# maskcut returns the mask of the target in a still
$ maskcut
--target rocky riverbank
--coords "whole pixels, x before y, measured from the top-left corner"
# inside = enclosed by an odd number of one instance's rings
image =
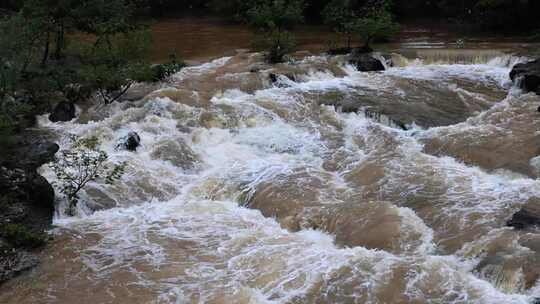
[[[55,154],[59,149],[58,145],[49,141],[42,135],[27,131],[12,139],[8,147],[4,149],[0,162],[0,191],[2,195],[0,199],[0,283],[11,278],[19,273],[36,265],[39,261],[36,254],[46,242],[47,237],[44,231],[50,227],[54,211],[54,205],[55,195],[54,190],[50,183],[36,171],[40,166],[53,160]]]

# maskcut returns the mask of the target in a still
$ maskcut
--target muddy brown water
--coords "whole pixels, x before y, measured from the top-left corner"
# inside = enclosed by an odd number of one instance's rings
[[[235,23],[219,17],[185,17],[176,17],[162,18],[153,22],[151,28],[154,39],[154,45],[150,59],[155,62],[164,62],[168,60],[170,53],[175,52],[180,58],[194,62],[202,62],[219,57],[235,55],[237,49],[253,49],[252,41],[255,37],[252,30],[246,25]],[[455,48],[457,39],[464,39],[467,46],[476,49],[487,49],[510,50],[528,52],[536,46],[526,42],[525,38],[506,37],[499,35],[477,34],[468,35],[452,33],[447,26],[440,24],[407,24],[402,26],[400,34],[392,43],[378,44],[377,48],[385,50],[399,50],[403,54],[415,58],[414,54],[416,49]],[[329,42],[333,41],[344,47],[346,41],[345,37],[334,34],[327,26],[313,25],[301,25],[293,30],[296,37],[298,50],[312,52],[316,54],[328,50]],[[359,45],[362,41],[353,37],[353,45]]]

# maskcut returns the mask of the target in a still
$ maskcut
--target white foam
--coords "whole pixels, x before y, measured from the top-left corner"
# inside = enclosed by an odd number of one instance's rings
[[[446,303],[526,303],[526,295],[507,295],[472,274],[473,261],[461,259],[457,256],[438,256],[438,243],[446,231],[444,226],[429,226],[446,218],[465,227],[490,226],[491,217],[501,217],[504,210],[518,198],[523,199],[540,194],[537,180],[498,174],[490,174],[449,157],[437,157],[424,154],[417,138],[434,135],[442,129],[419,130],[416,139],[410,136],[411,132],[393,129],[354,113],[337,113],[332,109],[321,110],[336,122],[336,126],[321,124],[316,114],[317,109],[301,93],[331,90],[354,92],[366,90],[395,90],[395,78],[421,79],[444,83],[464,99],[478,96],[453,84],[452,79],[466,79],[502,86],[507,86],[509,69],[514,59],[503,59],[486,64],[464,65],[412,65],[389,69],[382,73],[360,73],[351,66],[345,65],[346,77],[336,77],[328,72],[310,72],[298,82],[286,80],[288,88],[273,87],[249,94],[238,89],[228,90],[213,97],[209,109],[196,109],[162,97],[150,100],[140,107],[124,108],[116,104],[106,108],[114,114],[100,121],[81,124],[74,122],[52,124],[43,117],[38,118],[41,126],[51,128],[61,136],[61,148],[70,148],[65,132],[80,136],[97,135],[102,141],[101,147],[109,154],[112,161],[128,161],[127,173],[117,186],[95,185],[114,200],[117,207],[92,213],[83,202],[93,198],[84,194],[79,217],[68,218],[59,213],[54,224],[74,231],[90,243],[80,249],[81,262],[91,270],[88,277],[107,281],[126,268],[136,276],[123,284],[136,284],[153,291],[157,290],[164,302],[181,302],[198,292],[202,303],[220,294],[247,299],[249,303],[282,303],[303,298],[315,288],[321,288],[321,294],[341,291],[341,285],[355,284],[350,299],[357,302],[366,299],[376,304],[378,290],[392,284],[398,268],[407,270],[405,294],[411,302],[431,300]],[[392,198],[402,222],[403,239],[415,239],[415,244],[401,244],[404,253],[398,256],[388,252],[360,247],[341,249],[334,246],[334,237],[326,233],[310,230],[293,233],[282,229],[274,219],[264,217],[257,211],[243,208],[234,199],[244,192],[253,193],[262,182],[274,183],[279,175],[289,175],[297,169],[318,170],[337,152],[343,152],[346,166],[328,174],[333,180],[327,182],[341,195],[335,202],[363,193],[344,177],[359,165],[375,159],[384,167],[384,176],[378,188],[380,199]],[[190,147],[201,162],[192,170],[183,169],[151,155],[161,141],[181,141]],[[210,73],[227,64],[231,58],[223,58],[201,66],[187,68],[174,76],[177,81]],[[118,140],[130,131],[137,131],[143,144],[136,153],[115,150]],[[424,218],[405,205],[408,199],[423,196],[426,204],[433,204],[435,216]],[[204,128],[198,119],[205,110],[234,123],[218,128]],[[329,145],[328,133],[334,135],[340,144],[338,148]],[[46,177],[54,181],[52,171],[46,167],[42,169]],[[224,194],[218,200],[214,194],[215,187]],[[430,182],[434,183],[432,193],[425,189]],[[324,199],[334,196],[335,192],[323,194]],[[470,121],[459,126],[471,128]],[[472,213],[484,216],[469,218]],[[180,131],[179,124],[188,128]]]

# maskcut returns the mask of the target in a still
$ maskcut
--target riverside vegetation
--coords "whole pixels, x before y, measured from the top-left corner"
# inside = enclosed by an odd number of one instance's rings
[[[122,164],[112,165],[108,170],[107,155],[90,144],[92,139],[77,139],[74,150],[61,152],[55,157],[59,147],[44,137],[33,134],[26,130],[34,125],[36,115],[51,112],[50,119],[54,121],[68,121],[75,117],[75,104],[96,100],[105,104],[119,100],[135,82],[156,82],[164,79],[182,68],[184,64],[172,56],[170,64],[152,65],[145,59],[152,39],[147,27],[135,17],[135,4],[124,0],[102,1],[42,1],[28,0],[20,3],[18,10],[3,13],[0,20],[0,123],[0,174],[2,193],[0,204],[0,282],[37,263],[30,251],[46,243],[42,232],[51,222],[55,202],[54,191],[45,179],[36,172],[37,168],[47,162],[54,162],[61,182],[58,186],[69,202],[71,214],[78,200],[77,192],[90,181],[102,177],[112,182],[121,176]]]

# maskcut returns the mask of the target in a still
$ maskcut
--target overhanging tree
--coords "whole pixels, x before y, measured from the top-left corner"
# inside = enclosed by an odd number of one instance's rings
[[[247,12],[249,23],[261,33],[260,45],[267,49],[267,60],[272,63],[283,62],[285,56],[293,51],[295,46],[294,37],[289,31],[293,26],[304,21],[303,12],[305,5],[304,0],[273,0],[266,2],[254,2],[252,7]]]
[[[356,28],[357,13],[354,9],[353,5],[352,0],[332,0],[324,9],[322,13],[324,20],[325,24],[329,25],[333,30],[339,34],[346,36],[347,42],[346,47],[350,52],[351,46],[353,33],[354,35]]]
[[[372,52],[371,44],[374,40],[381,39],[388,39],[396,35],[399,30],[399,24],[395,22],[392,14],[390,10],[391,2],[390,0],[376,0],[368,2],[364,7],[361,17],[355,21],[353,26],[356,33],[364,42],[362,49],[365,52]]]

